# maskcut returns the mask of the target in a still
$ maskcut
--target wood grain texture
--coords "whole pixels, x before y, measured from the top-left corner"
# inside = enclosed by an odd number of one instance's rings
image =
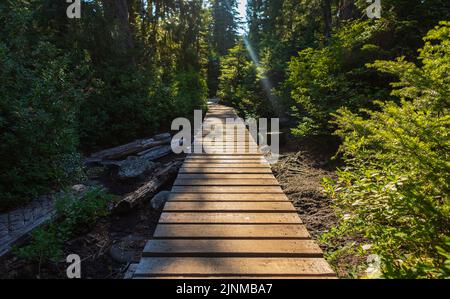
[[[154,238],[173,239],[203,239],[207,238],[220,239],[269,239],[273,240],[284,239],[306,239],[311,238],[304,225],[298,224],[255,224],[230,224],[226,225],[218,224],[201,224],[201,230],[198,224],[159,224],[156,229],[154,234]]]
[[[265,194],[231,193],[171,193],[169,196],[168,201],[217,201],[221,202],[244,201],[270,202],[277,201],[283,202],[288,201],[288,199],[285,194],[281,193],[274,194],[265,193]]]
[[[289,212],[296,213],[295,209],[291,203],[287,201],[283,202],[207,202],[203,201],[191,202],[180,202],[170,201],[165,204],[163,211],[166,212]]]
[[[280,186],[277,180],[273,178],[271,179],[244,179],[239,179],[182,179],[177,179],[174,184],[174,186]]]
[[[247,223],[276,224],[297,224],[301,223],[299,216],[295,213],[239,213],[235,212],[223,213],[216,213],[212,212],[202,213],[197,212],[193,213],[172,212],[170,213],[163,212],[158,223],[187,223],[191,224],[196,223],[220,223],[224,224],[233,223],[243,224]]]
[[[272,240],[234,240],[230,239],[228,240],[155,240],[148,242],[143,251],[143,256],[148,257],[168,257],[172,256],[203,257],[322,257],[322,252],[318,245],[311,240],[277,240],[276,242]]]
[[[135,276],[170,276],[174,275],[191,276],[254,276],[258,277],[273,276],[285,276],[283,277],[295,276],[299,277],[304,276],[321,276],[334,277],[334,273],[328,264],[321,258],[241,258],[237,257],[221,258],[185,257],[178,258],[176,257],[143,257],[136,271]]]

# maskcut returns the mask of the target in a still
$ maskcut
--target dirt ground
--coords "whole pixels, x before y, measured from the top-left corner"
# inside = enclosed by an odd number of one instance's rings
[[[337,162],[331,159],[335,152],[335,145],[325,144],[318,140],[303,140],[289,139],[285,145],[280,148],[281,157],[277,164],[272,166],[275,175],[285,193],[293,203],[312,236],[316,238],[321,234],[336,224],[337,219],[331,207],[331,200],[323,194],[321,182],[323,177],[327,177],[334,178]]]
[[[319,138],[302,140],[294,139],[290,139],[280,149],[281,158],[278,163],[272,166],[273,172],[280,183],[285,193],[293,203],[300,217],[305,224],[313,239],[317,239],[322,235],[338,224],[338,219],[332,207],[332,200],[323,194],[322,178],[326,177],[336,179],[336,168],[342,165],[341,160],[332,158],[336,152],[338,143],[329,140],[324,140]],[[336,241],[333,248],[329,248],[327,244],[318,243],[324,251],[326,257],[340,278],[354,278],[359,277],[364,274],[364,269],[360,266],[364,264],[364,258],[358,255],[348,254],[328,254],[332,251],[339,249],[353,242],[360,244],[361,240]]]

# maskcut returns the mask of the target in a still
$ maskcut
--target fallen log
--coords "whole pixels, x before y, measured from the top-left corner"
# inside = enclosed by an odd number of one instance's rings
[[[175,177],[183,162],[178,160],[167,163],[158,170],[153,178],[135,191],[131,193],[126,196],[115,205],[112,210],[115,213],[125,213],[135,208],[145,201],[145,200],[150,199],[156,194],[163,185]]]
[[[153,138],[137,140],[127,144],[108,149],[93,154],[87,160],[91,162],[99,162],[103,160],[117,160],[128,156],[133,155],[152,148],[163,145],[170,144],[171,140],[170,134],[167,133],[163,134],[157,135]]]
[[[149,160],[155,160],[163,157],[171,153],[172,149],[170,145],[161,145],[156,147],[143,151],[137,154],[141,157],[141,158]]]

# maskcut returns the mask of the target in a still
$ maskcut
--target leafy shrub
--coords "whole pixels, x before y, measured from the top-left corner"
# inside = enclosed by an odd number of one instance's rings
[[[80,68],[71,69],[72,56],[59,50],[52,44],[42,40],[36,40],[30,30],[33,26],[33,12],[25,7],[12,5],[8,10],[0,5],[0,25],[2,29],[0,33],[0,101],[0,166],[2,170],[0,177],[0,210],[9,208],[25,202],[35,196],[72,179],[72,174],[66,173],[65,162],[73,158],[78,142],[76,131],[76,115],[77,107],[83,99],[82,83],[78,80],[84,71],[82,67],[84,61],[80,61]]]
[[[369,107],[371,103],[368,99],[376,98],[382,96],[387,96],[387,87],[377,74],[363,65],[386,55],[382,48],[376,45],[376,38],[384,29],[383,21],[354,21],[346,24],[338,30],[328,45],[317,49],[307,48],[299,52],[297,57],[293,57],[288,65],[288,77],[284,87],[291,90],[291,96],[294,103],[292,116],[298,121],[298,127],[292,130],[293,134],[305,136],[311,135],[330,134],[334,127],[329,122],[332,113],[336,112],[341,107],[347,107],[352,110],[364,107]]]
[[[337,210],[342,218],[341,224],[324,238],[329,241],[348,239],[348,237],[367,239],[372,245],[370,251],[381,256],[383,276],[390,278],[423,278],[450,277],[449,241],[450,237],[450,142],[449,138],[450,120],[449,110],[450,80],[450,22],[442,22],[440,26],[430,31],[424,39],[426,43],[420,51],[420,67],[401,58],[396,61],[377,61],[369,67],[398,76],[400,81],[392,84],[395,89],[392,94],[401,98],[400,104],[390,102],[382,103],[377,101],[380,111],[363,110],[367,118],[355,114],[344,108],[339,110],[336,115],[337,134],[344,140],[340,150],[344,157],[347,166],[338,172],[339,178],[336,182],[325,180],[325,186],[328,194],[334,198]]]
[[[172,85],[172,89],[174,92],[174,110],[177,114],[172,116],[188,116],[193,115],[193,112],[195,109],[206,108],[206,101],[208,94],[208,89],[206,81],[200,73],[193,70],[187,70],[189,71],[180,72],[176,77]]]
[[[92,150],[125,143],[131,140],[144,136],[149,136],[159,129],[159,123],[168,116],[163,113],[158,113],[158,102],[160,99],[152,96],[152,91],[160,86],[154,86],[154,77],[140,72],[131,66],[126,69],[121,69],[114,67],[109,67],[105,69],[101,79],[96,80],[89,96],[85,102],[80,108],[79,117],[79,131],[81,143],[85,149]]]
[[[84,193],[81,198],[69,193],[63,195],[55,200],[55,205],[56,213],[54,217],[55,221],[37,229],[32,234],[32,241],[23,247],[19,248],[15,248],[15,252],[21,257],[40,262],[45,261],[50,261],[57,262],[61,257],[63,251],[62,246],[71,236],[92,226],[98,218],[109,214],[108,205],[115,197],[107,193],[103,189],[97,188],[92,188]]]

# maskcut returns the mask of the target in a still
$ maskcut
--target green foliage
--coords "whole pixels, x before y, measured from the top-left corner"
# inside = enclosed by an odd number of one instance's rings
[[[265,95],[262,86],[264,78],[259,75],[261,72],[252,60],[251,60],[242,40],[237,46],[229,50],[229,54],[223,57],[221,61],[221,74],[218,95],[223,102],[236,108],[240,114],[250,117],[266,117],[273,114],[271,104]]]
[[[440,20],[448,20],[450,16],[450,5],[448,1],[438,0],[421,1],[385,0],[382,4],[381,19],[367,19],[366,8],[370,5],[365,1],[277,0],[248,0],[247,16],[249,27],[248,38],[265,70],[264,75],[271,83],[274,92],[277,96],[277,114],[281,116],[280,110],[290,114],[290,120],[298,125],[291,130],[296,136],[321,135],[329,136],[335,128],[330,122],[332,118],[331,114],[341,107],[347,107],[352,111],[362,108],[373,108],[373,99],[389,99],[389,86],[385,83],[392,80],[392,76],[379,74],[365,65],[379,59],[389,60],[402,55],[413,62],[417,55],[417,49],[422,46],[421,37]]]
[[[4,5],[0,5],[0,25],[2,29],[0,36],[0,79],[2,83],[0,87],[0,153],[2,157],[0,164],[2,171],[0,175],[0,210],[24,203],[32,197],[62,183],[71,181],[79,172],[80,165],[75,153],[78,142],[76,131],[76,113],[78,105],[83,101],[82,84],[79,79],[84,73],[83,66],[88,61],[81,61],[77,69],[70,69],[74,57],[61,51],[49,42],[35,40],[32,33],[33,21],[33,13],[19,5],[11,5],[8,11]],[[67,161],[71,162],[71,167],[67,167]]]
[[[424,39],[426,43],[420,52],[421,67],[400,58],[396,61],[377,61],[369,67],[400,77],[399,81],[391,85],[395,88],[392,94],[401,98],[400,104],[393,102],[377,102],[380,111],[362,110],[368,116],[364,118],[351,112],[346,108],[340,109],[336,115],[335,123],[339,128],[336,133],[344,140],[340,149],[346,162],[346,167],[338,172],[339,178],[336,183],[329,180],[325,181],[326,190],[335,200],[337,210],[342,218],[341,224],[328,235],[328,240],[363,237],[372,243],[371,251],[381,257],[383,276],[389,278],[448,278],[450,273],[449,262],[450,212],[450,162],[450,118],[449,113],[450,71],[450,22],[442,22],[440,26],[430,31]]]
[[[82,18],[78,20],[66,18],[67,3],[59,0],[34,1],[22,0],[7,0],[0,3],[0,94],[0,149],[2,173],[0,177],[0,210],[9,209],[25,203],[40,194],[60,188],[79,179],[82,174],[80,151],[87,152],[109,147],[152,135],[161,130],[167,130],[173,118],[180,116],[191,116],[193,108],[204,108],[207,90],[205,84],[208,49],[206,31],[210,23],[202,0],[180,1],[155,0],[144,9],[141,1],[133,0],[121,1],[127,5],[116,5],[119,1],[83,1]]]
[[[190,71],[185,71],[178,74],[173,84],[172,88],[174,91],[174,111],[176,111],[176,116],[185,116],[193,113],[194,109],[206,108],[206,101],[208,93],[207,84],[205,78],[197,72],[193,70],[188,70]]]
[[[39,262],[48,261],[56,262],[60,260],[63,252],[63,244],[72,236],[79,232],[84,231],[95,223],[98,218],[109,214],[108,205],[115,197],[107,193],[103,189],[97,188],[92,188],[84,193],[81,198],[70,193],[64,194],[55,200],[55,205],[56,213],[54,217],[55,221],[37,229],[32,234],[32,239],[30,243],[20,248],[15,248],[14,251],[20,256],[24,258]]]
[[[297,57],[293,57],[289,64],[287,85],[291,92],[291,97],[295,102],[296,116],[298,120],[298,127],[292,130],[294,134],[306,136],[308,135],[329,134],[333,128],[330,124],[331,114],[341,107],[346,107],[352,110],[362,107],[370,107],[369,99],[387,95],[383,85],[378,83],[379,77],[372,71],[364,66],[365,62],[372,61],[376,58],[383,55],[383,51],[377,46],[373,44],[375,36],[383,30],[384,24],[381,20],[373,23],[366,21],[354,21],[342,27],[335,35],[326,47],[317,49],[309,48],[302,50]]]
[[[59,261],[62,255],[62,247],[63,243],[66,239],[66,235],[58,231],[56,225],[50,225],[45,228],[37,228],[32,234],[33,239],[31,243],[21,248],[13,248],[13,251],[17,253],[20,257],[37,262],[48,261],[56,262]]]

